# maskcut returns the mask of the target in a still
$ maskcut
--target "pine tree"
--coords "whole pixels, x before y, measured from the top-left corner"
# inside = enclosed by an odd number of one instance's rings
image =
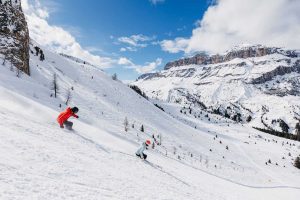
[[[270,163],[271,165],[271,160],[269,158],[268,163]]]
[[[44,61],[45,59],[45,58],[44,54],[42,50],[40,50],[40,61]]]
[[[230,116],[227,112],[227,110],[225,110],[224,117],[226,118],[230,118]]]
[[[300,124],[299,121],[296,125],[295,130],[296,130],[297,140],[300,141]]]
[[[284,121],[280,119],[279,125],[284,133],[288,133],[289,129],[289,127]]]
[[[248,122],[250,122],[252,119],[253,118],[249,115],[246,120]]]
[[[300,169],[300,156],[298,156],[295,160],[294,165],[296,168]]]
[[[115,72],[112,76],[113,81],[114,80],[115,80],[119,79],[117,78],[117,74]]]
[[[142,125],[140,129],[141,132],[144,132],[144,126]]]

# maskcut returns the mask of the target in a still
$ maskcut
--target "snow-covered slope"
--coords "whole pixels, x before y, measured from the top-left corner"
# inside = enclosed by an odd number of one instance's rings
[[[299,155],[300,142],[293,142],[261,133],[249,127],[236,124],[228,124],[225,120],[216,125],[205,119],[200,120],[189,114],[185,115],[180,114],[181,107],[175,104],[157,102],[164,108],[164,112],[120,82],[113,80],[97,67],[78,63],[44,49],[45,60],[41,61],[34,53],[34,46],[39,45],[34,43],[30,47],[33,52],[30,59],[31,77],[23,75],[18,79],[8,63],[0,69],[0,199],[200,199],[298,199],[300,192],[300,172],[293,165],[293,159]],[[69,89],[73,97],[69,105],[79,107],[79,119],[74,119],[74,133],[60,128],[55,120],[59,112],[65,109],[66,94]],[[148,154],[148,162],[140,161],[134,154],[140,142],[153,135],[161,135],[162,145],[150,150]],[[54,73],[56,74],[60,91],[57,98],[53,98],[51,87]],[[123,123],[126,116],[130,125],[129,131],[125,133]],[[139,130],[142,124],[145,128],[145,134]],[[272,163],[265,165],[269,158]],[[215,114],[211,119],[219,117]]]
[[[294,133],[296,124],[300,118],[299,96],[300,92],[300,56],[299,51],[295,51],[278,48],[264,47],[259,45],[257,46],[237,47],[223,55],[197,55],[191,58],[181,59],[167,64],[165,70],[155,73],[142,75],[134,84],[138,86],[149,97],[173,103],[178,103],[184,106],[201,107],[206,110],[226,116],[237,121],[245,122],[250,121],[251,126],[279,131],[283,131],[284,124],[288,125],[288,133]]]

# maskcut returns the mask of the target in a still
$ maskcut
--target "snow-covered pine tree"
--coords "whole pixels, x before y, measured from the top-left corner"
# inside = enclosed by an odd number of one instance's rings
[[[115,80],[119,79],[117,78],[117,74],[115,72],[112,76],[113,81],[114,80]]]

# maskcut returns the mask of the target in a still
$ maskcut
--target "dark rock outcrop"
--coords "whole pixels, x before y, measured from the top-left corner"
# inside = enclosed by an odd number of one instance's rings
[[[137,80],[143,79],[146,80],[151,79],[157,77],[165,77],[159,73],[147,73],[145,74],[141,74],[143,75],[139,76]]]
[[[29,75],[30,75],[29,60],[29,33],[27,25],[24,14],[22,10],[20,0],[1,0],[0,3],[0,54],[2,54],[3,59],[8,61],[14,66],[18,69]]]
[[[269,72],[267,72],[263,74],[260,77],[253,79],[251,83],[254,84],[261,84],[271,80],[276,76],[281,75],[281,76],[287,74],[294,72],[300,73],[300,60],[297,60],[293,66],[292,67],[280,66],[273,70]]]
[[[189,58],[185,58],[170,62],[166,64],[164,69],[167,70],[173,67],[175,67],[194,64],[195,65],[200,65],[215,64],[223,62],[226,62],[236,58],[240,58],[259,57],[267,55],[276,53],[284,55],[288,57],[294,58],[295,57],[299,57],[298,53],[295,51],[288,50],[284,50],[280,48],[265,47],[260,45],[256,45],[258,46],[253,46],[236,49],[234,49],[228,52],[223,55],[214,55],[210,56],[202,53]]]

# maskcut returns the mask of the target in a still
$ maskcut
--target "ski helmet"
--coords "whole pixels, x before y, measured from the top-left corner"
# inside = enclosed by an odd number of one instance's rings
[[[146,140],[146,144],[149,145],[151,144],[151,141],[150,140]]]
[[[71,108],[71,109],[73,113],[76,113],[80,110],[76,107],[75,107]]]

